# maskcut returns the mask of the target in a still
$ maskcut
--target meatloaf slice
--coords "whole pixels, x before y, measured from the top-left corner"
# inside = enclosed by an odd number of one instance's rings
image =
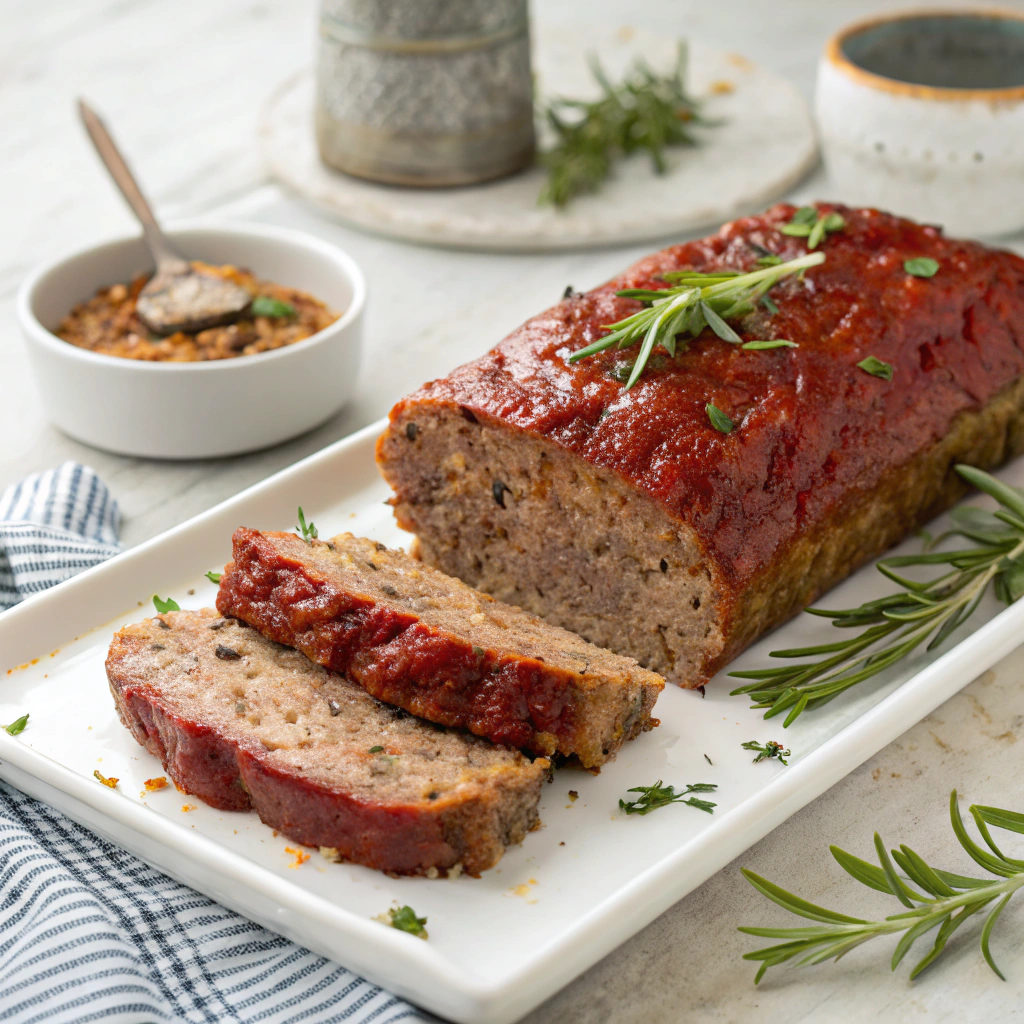
[[[826,262],[774,286],[769,305],[731,322],[742,339],[789,339],[800,347],[750,351],[705,332],[672,355],[659,347],[632,390],[622,384],[638,350],[611,348],[571,365],[567,359],[641,306],[616,291],[665,287],[664,273],[681,269],[749,271],[773,255],[785,261],[807,254],[806,240],[783,232],[796,211],[789,204],[728,224],[717,235],[665,249],[585,295],[573,295],[527,322],[488,353],[396,404],[377,450],[380,468],[393,489],[398,524],[419,536],[423,560],[498,598],[529,610],[686,686],[698,687],[758,636],[804,608],[835,583],[958,499],[966,489],[950,467],[958,461],[989,468],[1024,450],[1024,260],[1013,254],[943,237],[941,230],[880,212],[822,204],[818,213],[839,212],[846,224],[820,242]],[[916,256],[936,261],[935,276],[919,277],[905,265]],[[708,418],[711,403],[735,425],[724,434]]]
[[[304,655],[263,638],[257,631],[209,610],[171,612],[121,629],[110,646],[106,669],[119,716],[137,740],[162,761],[166,771],[182,789],[223,810],[255,810],[264,822],[303,844],[320,848],[326,855],[396,874],[427,874],[462,869],[474,876],[498,862],[507,846],[519,842],[538,822],[538,801],[548,762],[419,720],[375,700],[359,686],[310,662]]]
[[[590,645],[577,636],[480,593],[407,555],[346,533],[328,542],[241,528],[233,536],[233,561],[222,576],[217,604],[221,613],[242,619],[272,639],[298,648],[319,664],[345,674],[375,696],[439,724],[464,727],[491,740],[543,754],[575,755],[585,767],[596,767],[613,758],[623,742],[654,726],[650,712],[665,682],[633,661]]]

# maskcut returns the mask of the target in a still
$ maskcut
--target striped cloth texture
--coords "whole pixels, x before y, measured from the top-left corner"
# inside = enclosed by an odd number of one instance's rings
[[[191,1024],[394,1024],[399,1021],[429,1022],[432,1018],[349,971],[269,931],[170,878],[45,805],[0,782],[0,1021],[22,1024],[159,1024],[176,1021]],[[35,475],[8,489],[0,500],[0,609],[53,585],[118,552],[119,517],[116,504],[92,469],[68,462],[57,469]]]

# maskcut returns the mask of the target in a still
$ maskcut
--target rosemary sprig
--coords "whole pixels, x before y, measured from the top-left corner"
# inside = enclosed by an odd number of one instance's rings
[[[637,814],[644,815],[658,808],[677,802],[711,813],[717,804],[689,795],[693,793],[712,792],[717,789],[717,784],[687,784],[685,790],[677,793],[672,785],[664,786],[660,778],[653,786],[631,788],[626,792],[643,794],[638,798],[630,801],[619,800],[619,807],[627,814]]]
[[[992,930],[1013,893],[1024,885],[1024,862],[1005,856],[991,836],[990,826],[1024,834],[1024,813],[973,804],[969,809],[988,850],[973,841],[962,820],[955,789],[950,796],[950,817],[957,839],[971,858],[996,878],[992,879],[965,876],[931,867],[913,850],[904,844],[888,853],[878,832],[873,836],[879,867],[832,845],[831,853],[844,871],[869,888],[895,896],[907,910],[876,922],[852,917],[814,905],[744,868],[743,875],[762,895],[795,914],[819,923],[813,927],[781,928],[740,927],[742,933],[784,941],[743,955],[745,959],[761,962],[754,981],[759,982],[768,968],[793,960],[798,967],[839,958],[862,943],[882,935],[902,933],[890,963],[894,971],[919,937],[939,928],[931,949],[913,968],[909,978],[914,979],[940,956],[952,934],[967,920],[985,908],[990,908],[980,935],[981,951],[987,963],[1000,979],[1006,980],[994,961],[990,948]]]
[[[808,608],[809,613],[832,619],[834,627],[864,629],[852,638],[813,646],[770,652],[773,658],[787,659],[810,657],[816,660],[787,667],[734,671],[730,676],[751,681],[731,692],[750,695],[766,719],[785,713],[784,727],[788,727],[804,710],[821,706],[848,689],[880,673],[907,656],[927,641],[927,650],[934,650],[974,613],[991,582],[998,598],[1010,605],[1024,594],[1024,491],[1010,487],[977,468],[957,464],[956,472],[971,485],[995,499],[1001,507],[993,513],[971,506],[952,510],[953,528],[920,554],[888,557],[876,563],[881,573],[904,589],[899,592],[867,602],[856,608],[836,611]],[[909,579],[895,571],[907,566],[949,566],[941,576],[923,583]],[[934,551],[936,545],[954,535],[963,537],[975,545],[948,551]]]
[[[752,313],[759,300],[782,279],[825,262],[824,253],[812,253],[793,260],[771,264],[749,273],[725,270],[706,273],[689,270],[665,273],[663,277],[670,285],[662,289],[626,289],[615,293],[620,297],[637,299],[645,303],[644,308],[618,322],[605,326],[610,333],[571,355],[568,362],[573,363],[616,345],[621,349],[640,343],[641,347],[626,384],[626,390],[630,389],[643,372],[656,345],[661,345],[672,358],[676,355],[679,335],[698,337],[707,326],[725,342],[743,345],[742,339],[725,321]]]
[[[675,69],[667,75],[658,75],[642,60],[637,61],[618,85],[611,82],[595,57],[590,58],[590,69],[603,94],[592,102],[557,97],[549,100],[541,113],[555,137],[554,145],[540,155],[540,163],[547,169],[548,177],[538,202],[561,207],[577,196],[596,191],[611,174],[614,161],[640,151],[648,153],[657,174],[666,172],[665,147],[697,144],[685,125],[700,122],[697,101],[687,94],[685,86],[687,51],[685,43],[679,42]]]

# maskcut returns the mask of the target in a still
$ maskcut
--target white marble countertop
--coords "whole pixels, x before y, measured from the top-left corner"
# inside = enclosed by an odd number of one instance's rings
[[[537,256],[498,256],[431,250],[357,234],[317,217],[266,185],[254,139],[258,105],[278,81],[310,62],[314,38],[313,0],[178,0],[174,5],[91,0],[60,4],[7,0],[0,52],[0,118],[4,126],[0,179],[6,200],[0,242],[0,489],[25,474],[71,458],[91,463],[110,485],[124,510],[124,543],[136,544],[380,416],[408,389],[481,351],[571,285],[592,287],[640,253],[637,248]],[[122,458],[85,448],[55,431],[43,418],[16,329],[12,298],[30,265],[133,225],[74,121],[72,99],[81,92],[108,117],[165,218],[221,210],[314,231],[341,244],[363,265],[370,281],[367,352],[357,401],[313,434],[267,452],[215,462],[164,463]],[[956,786],[966,800],[1021,808],[1019,739],[1024,737],[1024,701],[1019,692],[1024,653],[1018,651],[774,832],[530,1016],[531,1023],[623,1021],[744,1020],[1009,1020],[1024,1016],[1024,903],[1005,912],[992,947],[1009,981],[996,980],[981,959],[975,934],[957,934],[943,964],[914,983],[885,969],[893,942],[858,949],[839,965],[772,973],[755,990],[752,966],[739,957],[753,942],[735,931],[737,924],[791,924],[786,915],[753,892],[737,872],[741,863],[816,902],[850,912],[892,913],[898,910],[850,881],[828,857],[829,842],[870,858],[872,831],[879,830],[891,846],[904,841],[951,870],[963,862],[944,813],[948,792]],[[867,0],[784,0],[778,3],[635,0],[626,8],[613,0],[535,0],[536,13],[557,20],[624,22],[687,35],[743,54],[789,76],[810,97],[818,51],[827,35],[847,21],[905,4]],[[400,275],[405,285],[399,302],[384,283]],[[808,187],[828,198],[820,178]]]

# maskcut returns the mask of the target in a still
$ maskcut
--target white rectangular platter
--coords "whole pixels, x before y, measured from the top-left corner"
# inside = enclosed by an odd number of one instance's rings
[[[17,738],[0,731],[0,777],[52,805],[187,884],[438,1014],[466,1024],[507,1024],[563,986],[1018,645],[1024,633],[1024,602],[1003,611],[987,604],[944,654],[920,655],[898,673],[873,681],[801,719],[784,734],[777,719],[767,723],[720,677],[707,688],[707,697],[669,686],[656,707],[662,726],[631,744],[599,776],[561,768],[541,800],[542,827],[480,879],[393,879],[357,866],[328,864],[316,854],[297,867],[286,837],[275,835],[252,814],[218,812],[170,788],[142,796],[143,781],[163,770],[118,723],[102,665],[113,630],[151,614],[154,591],[188,608],[212,604],[215,590],[203,575],[226,562],[235,526],[291,530],[299,503],[325,536],[348,530],[397,546],[411,539],[396,528],[372,457],[380,422],[285,470],[218,507],[0,616],[0,722],[30,712],[30,726]],[[617,808],[627,789],[661,779],[678,787],[695,782],[717,783],[714,814],[675,804],[647,816],[625,816]],[[769,650],[827,640],[832,627],[823,619],[803,615],[748,651],[733,667],[762,664]],[[827,606],[844,607],[887,592],[888,584],[869,566],[828,596]],[[426,943],[373,920],[397,900],[429,918]],[[741,742],[784,738],[793,751],[788,769],[772,761],[754,765]],[[95,769],[121,780],[114,791],[92,777]],[[1022,483],[1024,464],[1002,474],[1012,483]]]

